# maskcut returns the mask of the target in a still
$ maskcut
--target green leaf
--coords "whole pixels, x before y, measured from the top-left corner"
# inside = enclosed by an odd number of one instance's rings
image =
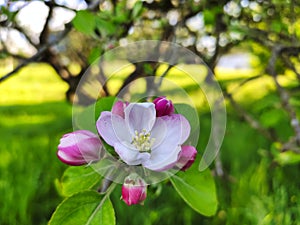
[[[62,177],[61,184],[62,190],[62,194],[66,196],[70,196],[78,192],[80,192],[91,188],[95,185],[100,181],[101,177],[93,168],[85,166],[79,166],[77,167],[70,167],[66,169]]]
[[[285,165],[289,165],[296,164],[300,163],[300,154],[298,154],[293,151],[284,151],[286,152],[281,152],[275,155],[275,161],[281,165],[283,166]]]
[[[115,214],[114,209],[110,200],[106,196],[102,197],[99,193],[92,191],[85,191],[74,195],[66,199],[59,205],[49,221],[48,225],[110,225],[116,225]]]
[[[15,21],[16,15],[18,14],[19,10],[15,11],[11,11],[9,8],[9,5],[8,8],[4,6],[0,6],[0,10],[1,14],[6,15],[7,17],[7,21]]]
[[[125,1],[119,1],[116,6],[115,10],[115,14],[113,18],[113,20],[117,23],[121,25],[123,23],[128,23],[130,19],[129,17],[130,15],[130,11],[127,7],[127,2]]]
[[[143,2],[141,1],[137,1],[134,6],[132,10],[132,18],[134,19],[140,16],[143,10]]]
[[[213,216],[216,212],[218,203],[217,202],[216,190],[214,181],[209,169],[201,172],[197,171],[198,163],[195,162],[191,168],[185,172],[180,172],[176,175],[172,176],[170,179],[174,187],[179,194],[188,205],[196,211],[201,214],[205,216]]]
[[[116,100],[116,98],[112,96],[108,97],[105,97],[101,98],[96,102],[95,111],[95,118],[97,121],[99,117],[101,113],[101,112],[106,111],[111,111],[112,107]]]
[[[204,10],[203,13],[205,25],[211,25],[215,24],[215,15],[213,11],[209,10]]]
[[[281,21],[277,19],[277,20],[272,21],[270,26],[271,30],[272,30],[278,33],[282,30],[282,22]]]
[[[91,13],[90,12],[85,10],[81,10],[76,13],[76,15],[72,21],[75,28],[76,29],[81,32],[88,35],[93,35],[96,25],[95,16]]]
[[[102,36],[112,35],[116,33],[117,29],[117,28],[113,22],[111,20],[103,19],[99,17],[97,17],[96,20],[96,26],[97,28],[100,32]]]
[[[265,127],[273,127],[277,124],[278,124],[283,121],[284,121],[286,117],[285,112],[281,109],[272,109],[268,111],[264,111],[260,116],[260,120]]]

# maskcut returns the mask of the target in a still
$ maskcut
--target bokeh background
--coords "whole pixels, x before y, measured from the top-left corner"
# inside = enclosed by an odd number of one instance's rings
[[[220,0],[168,0],[126,1],[122,0],[102,1],[85,0],[14,1],[0,0],[0,225],[11,225],[46,224],[56,207],[64,198],[60,191],[60,179],[66,167],[55,157],[60,137],[65,133],[72,131],[72,103],[88,102],[92,99],[88,94],[81,99],[73,98],[79,81],[90,64],[106,51],[139,40],[158,40],[167,41],[184,46],[203,59],[210,70],[214,72],[214,77],[189,63],[185,68],[195,73],[203,73],[203,83],[214,79],[219,82],[226,100],[227,112],[227,130],[220,153],[210,168],[216,183],[219,206],[215,216],[205,217],[195,212],[182,200],[169,183],[155,185],[149,188],[148,197],[144,206],[126,206],[120,199],[120,186],[112,197],[116,212],[117,224],[207,224],[211,225],[232,224],[300,225],[300,147],[299,98],[300,66],[299,61],[300,39],[300,2],[296,0]],[[135,63],[115,74],[114,78],[103,84],[103,90],[98,96],[116,95],[124,86],[137,78],[163,75],[180,85],[193,97],[200,91],[181,71],[156,63]],[[198,146],[199,158],[210,133],[210,112],[205,102],[194,99],[197,104],[201,127],[201,132]],[[103,80],[118,68],[118,62],[112,60],[100,73]],[[170,96],[176,95],[170,89]]]

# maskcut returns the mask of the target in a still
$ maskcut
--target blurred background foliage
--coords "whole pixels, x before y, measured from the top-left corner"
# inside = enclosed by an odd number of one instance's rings
[[[168,184],[151,187],[145,205],[128,207],[120,201],[120,190],[114,193],[113,200],[118,224],[268,224],[300,224],[299,164],[300,160],[299,90],[300,72],[299,56],[300,44],[300,2],[296,0],[180,0],[152,0],[142,1],[128,0],[96,1],[91,0],[7,1],[0,1],[0,170],[0,223],[4,225],[23,224],[46,224],[55,208],[62,199],[55,185],[66,167],[57,160],[55,153],[60,136],[72,130],[71,105],[78,82],[91,63],[106,51],[133,41],[149,39],[167,41],[182,45],[201,57],[216,76],[206,76],[203,80],[218,79],[226,99],[228,118],[226,135],[219,156],[211,167],[217,186],[219,208],[215,216],[207,218],[198,214],[188,207]],[[155,69],[160,65],[150,63],[138,64],[132,63],[131,68],[126,68],[104,85],[102,96],[117,94],[124,86],[137,78],[162,74]],[[210,132],[210,113],[200,102],[198,108],[201,124],[201,134],[198,148],[201,152]],[[170,70],[166,75],[181,84],[192,95],[196,87],[176,70]],[[105,67],[104,77],[119,67],[115,61]],[[88,94],[85,99],[74,99],[80,101],[91,98]]]

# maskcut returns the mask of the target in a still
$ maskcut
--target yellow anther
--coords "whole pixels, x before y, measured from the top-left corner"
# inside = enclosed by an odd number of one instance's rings
[[[151,148],[153,143],[154,143],[154,138],[150,138],[151,134],[146,132],[146,131],[144,128],[139,134],[137,130],[135,130],[135,135],[132,140],[131,144],[132,144],[141,152],[151,152]]]

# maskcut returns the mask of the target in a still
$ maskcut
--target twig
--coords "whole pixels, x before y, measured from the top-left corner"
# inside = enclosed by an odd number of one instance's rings
[[[250,81],[260,78],[264,76],[263,74],[258,74],[260,75],[256,75],[243,80],[244,81],[240,81],[242,82],[237,85],[239,86],[234,87],[232,91],[231,89],[231,95],[235,93],[246,84]]]
[[[13,70],[0,78],[0,83],[7,79],[18,72],[21,69],[30,63],[39,59],[46,50],[48,49],[49,45],[47,45],[42,47],[41,47],[39,51],[33,56],[31,58],[27,59],[22,63],[20,64]]]
[[[59,42],[68,34],[72,27],[72,23],[65,24],[66,28],[65,29],[60,36],[53,41],[51,41],[47,43],[47,40],[41,40],[40,44],[42,44],[38,50],[36,54],[29,58],[24,60],[25,61],[18,65],[15,69],[1,77],[0,78],[0,83],[7,79],[16,73],[21,69],[30,63],[40,59],[41,58],[42,58],[44,53],[52,46],[58,43]],[[48,5],[50,10],[46,21],[40,38],[44,38],[47,28],[51,15],[51,10],[54,6],[68,8],[60,5],[58,5],[53,1],[51,1]],[[92,10],[96,9],[99,5],[101,1],[102,0],[95,0],[97,1],[92,1],[88,6],[87,10]],[[26,38],[33,46],[37,47],[27,35],[24,31],[23,33]],[[22,27],[17,27],[16,30],[17,28],[21,32]],[[73,11],[75,11],[73,9],[69,9]],[[45,44],[42,43],[45,42]]]
[[[47,40],[49,36],[49,23],[52,17],[53,13],[53,9],[54,7],[52,3],[54,1],[50,0],[52,1],[46,2],[45,3],[48,7],[49,9],[48,14],[45,21],[44,25],[39,37],[39,46],[44,45],[42,44],[47,43]]]

